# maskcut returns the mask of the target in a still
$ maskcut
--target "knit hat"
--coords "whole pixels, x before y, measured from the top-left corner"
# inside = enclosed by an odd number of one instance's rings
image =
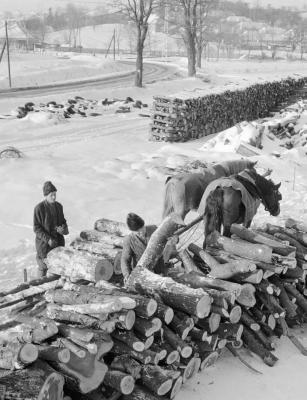
[[[126,220],[128,228],[132,231],[136,231],[143,227],[145,223],[143,219],[139,216],[138,215],[133,213],[129,213],[127,216],[127,220]]]
[[[57,190],[55,186],[53,185],[51,181],[46,181],[43,186],[43,192],[44,196],[46,196],[52,192],[56,192]]]

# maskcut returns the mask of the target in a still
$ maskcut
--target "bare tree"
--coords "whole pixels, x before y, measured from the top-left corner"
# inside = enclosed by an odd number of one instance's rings
[[[143,53],[145,41],[148,33],[148,22],[151,15],[154,9],[158,4],[161,0],[118,0],[113,4],[116,4],[121,12],[125,14],[135,25],[136,30],[137,34],[136,41],[136,65],[135,86],[142,87],[143,83]]]

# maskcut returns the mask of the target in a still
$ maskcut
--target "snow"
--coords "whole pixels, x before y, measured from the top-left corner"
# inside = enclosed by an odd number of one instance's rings
[[[29,279],[35,277],[36,267],[32,222],[34,206],[42,200],[42,186],[44,181],[51,180],[58,189],[58,200],[63,204],[70,231],[67,244],[84,229],[92,228],[96,219],[103,217],[124,221],[128,212],[133,211],[143,216],[147,223],[158,223],[161,219],[164,184],[167,175],[183,164],[197,159],[207,163],[242,157],[235,152],[238,143],[226,152],[221,152],[221,146],[208,148],[210,141],[217,138],[207,137],[180,144],[170,144],[148,141],[150,119],[139,116],[140,110],[134,109],[128,114],[115,114],[113,107],[103,109],[101,116],[93,118],[74,118],[54,121],[43,114],[33,114],[23,119],[16,118],[0,120],[0,151],[9,146],[14,146],[24,153],[25,157],[0,159],[1,181],[0,212],[0,277],[1,287],[8,287],[22,281],[23,269],[27,268]],[[248,398],[252,400],[273,400],[303,399],[306,391],[306,360],[287,339],[277,341],[276,354],[280,359],[274,368],[267,367],[255,356],[249,358],[251,362],[263,375],[253,374],[226,352],[213,367],[209,368],[189,381],[175,399],[182,400],[188,396],[191,400],[206,398],[217,400],[225,397],[229,400]],[[201,95],[215,91],[243,87],[252,82],[260,82],[270,78],[277,79],[284,76],[304,73],[305,64],[293,63],[279,63],[265,63],[239,61],[235,62],[208,63],[198,78],[156,82],[143,88],[126,87],[115,89],[85,89],[35,98],[0,98],[0,114],[9,113],[29,100],[38,103],[53,100],[60,102],[77,95],[98,100],[106,97],[123,99],[129,96],[150,104],[154,95],[165,94]],[[269,221],[280,225],[288,216],[307,221],[306,147],[298,147],[288,150],[280,146],[281,140],[269,137],[266,130],[261,154],[250,159],[258,160],[257,169],[273,168],[272,178],[276,183],[282,181],[281,192],[283,197],[280,217],[270,217],[261,206],[254,222],[257,226]],[[307,123],[307,116],[304,110],[298,114],[296,129],[302,129]],[[42,70],[40,82],[47,82],[55,64],[48,69],[47,62]],[[31,73],[24,76],[20,68],[20,82],[27,84]],[[32,71],[26,54],[22,65]],[[80,56],[86,68],[92,68],[92,63]],[[59,79],[66,80],[65,69],[58,75]],[[307,335],[300,331],[299,335],[306,341]],[[186,66],[179,59],[181,71]],[[236,126],[227,132],[237,131]]]

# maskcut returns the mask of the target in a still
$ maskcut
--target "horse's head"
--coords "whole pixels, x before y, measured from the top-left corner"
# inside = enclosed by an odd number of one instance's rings
[[[265,210],[269,211],[272,216],[277,216],[280,212],[280,201],[282,200],[282,196],[279,190],[281,183],[275,185],[272,180],[264,178],[262,175],[257,174],[256,184],[258,187]]]

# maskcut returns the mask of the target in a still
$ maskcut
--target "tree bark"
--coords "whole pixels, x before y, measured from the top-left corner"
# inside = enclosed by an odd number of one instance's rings
[[[239,273],[255,271],[256,267],[255,265],[249,262],[236,262],[238,261],[223,263],[225,264],[220,264],[216,259],[207,252],[194,244],[190,244],[188,248],[191,251],[203,260],[210,268],[210,276],[221,279],[229,279]]]
[[[100,232],[107,232],[108,234],[115,235],[123,237],[129,234],[130,233],[129,229],[125,223],[115,221],[104,218],[96,220],[96,221],[94,225],[94,229]]]
[[[116,256],[119,250],[115,248],[105,245],[104,243],[86,240],[80,238],[76,238],[75,240],[71,242],[70,246],[77,250],[85,251],[95,255],[97,255],[106,259],[108,259],[113,265]]]
[[[271,352],[265,349],[261,343],[257,340],[252,332],[247,328],[245,328],[242,335],[245,345],[253,352],[263,359],[264,363],[269,366],[274,366],[278,359],[278,358],[274,356]]]
[[[157,332],[161,329],[162,323],[160,319],[158,318],[153,318],[149,320],[142,318],[136,317],[136,318],[134,326],[135,331],[140,333],[146,337],[150,337],[151,336],[156,332]]]
[[[136,380],[140,379],[142,367],[140,363],[127,354],[122,354],[124,355],[119,355],[114,358],[110,366],[110,368],[124,372],[130,375]]]
[[[70,359],[70,351],[66,348],[60,348],[53,346],[46,345],[42,345],[38,347],[38,357],[43,360],[48,361],[54,361],[63,363],[67,363]]]
[[[104,384],[112,388],[125,395],[132,393],[135,383],[134,379],[132,376],[120,371],[114,370],[108,370],[105,375],[104,380]]]
[[[222,323],[219,327],[216,333],[221,339],[234,339],[238,342],[240,340],[244,329],[242,324]]]
[[[46,261],[48,271],[54,274],[68,277],[74,280],[82,279],[93,282],[96,282],[102,279],[109,280],[113,273],[113,265],[109,260],[102,257],[98,257],[69,248],[60,246],[50,251],[47,256]]]
[[[204,319],[198,319],[198,322],[197,320],[196,325],[207,332],[212,333],[214,333],[218,328],[220,324],[221,319],[221,315],[216,313],[211,313],[210,316]]]
[[[98,242],[112,248],[113,247],[118,248],[122,248],[123,246],[123,236],[121,235],[114,234],[107,232],[102,232],[95,229],[93,230],[87,230],[81,231],[80,235],[81,239],[88,241]],[[126,233],[127,235],[129,231],[128,228],[124,229],[128,232]]]
[[[38,352],[37,348],[33,345],[29,343],[24,344],[16,343],[12,342],[0,347],[0,368],[9,370],[20,369],[24,368],[29,365],[36,361],[38,357]]]
[[[169,325],[169,327],[179,335],[182,340],[185,340],[189,334],[189,333],[194,326],[194,320],[186,314],[177,312]]]
[[[114,344],[114,345],[111,352],[117,355],[121,355],[125,354],[139,361],[143,364],[150,364],[148,363],[157,364],[159,361],[159,355],[149,350],[145,350],[142,352],[138,352],[134,350],[127,345],[123,343],[116,340],[115,339]]]
[[[119,341],[124,343],[126,344],[134,350],[140,352],[144,351],[145,347],[144,342],[143,342],[136,337],[131,331],[118,331],[118,330],[113,332],[112,337],[113,337]]]
[[[195,315],[202,318],[208,315],[210,311],[210,306],[212,301],[209,295],[205,293],[202,289],[192,289],[182,284],[176,282],[172,279],[168,277],[161,277],[142,267],[136,267],[132,272],[127,283],[127,287],[133,290],[141,291],[149,294],[158,293],[161,297],[164,303],[168,305],[191,315]]]
[[[291,256],[295,255],[295,247],[286,245],[281,242],[269,238],[256,231],[246,228],[241,225],[236,224],[232,224],[230,229],[231,233],[236,235],[242,239],[252,243],[266,245],[272,248],[275,253],[280,254],[286,256]]]
[[[288,218],[285,223],[286,228],[293,228],[299,231],[301,231],[307,233],[307,224],[304,222],[295,220],[291,218]]]
[[[154,232],[150,238],[146,248],[137,265],[152,270],[163,253],[166,244],[168,239],[180,226],[184,225],[184,223],[179,215],[173,213],[164,219],[162,222]]]
[[[172,347],[172,348],[176,350],[180,353],[183,358],[187,358],[191,356],[192,352],[192,347],[190,346],[185,342],[175,333],[169,328],[165,325],[163,325],[163,336],[164,340],[168,342]]]
[[[223,249],[241,257],[246,258],[253,260],[266,262],[270,263],[272,259],[272,249],[266,245],[254,244],[250,243],[240,240],[236,240],[222,236],[218,232],[213,232],[207,239],[207,244],[211,246]]]
[[[155,314],[158,318],[160,318],[162,322],[164,322],[168,325],[172,320],[174,316],[174,312],[172,308],[168,306],[167,306],[161,302],[158,301],[157,304],[157,310]]]
[[[36,400],[55,399],[59,400],[63,399],[63,394],[64,378],[49,366],[46,362],[39,360],[25,370],[22,370],[14,372],[5,377],[1,377],[1,383],[5,388],[5,398],[18,399]]]
[[[162,396],[169,392],[172,386],[172,380],[164,371],[162,367],[151,365],[144,365],[141,374],[141,379],[142,383],[154,393],[158,395],[158,396]]]

